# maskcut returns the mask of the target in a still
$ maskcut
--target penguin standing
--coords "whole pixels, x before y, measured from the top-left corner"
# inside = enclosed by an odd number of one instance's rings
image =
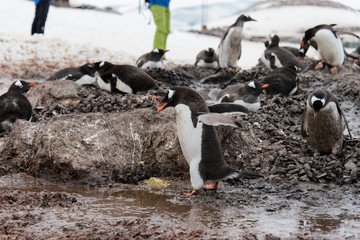
[[[221,91],[217,96],[215,102],[218,103],[230,102],[236,104],[242,105],[252,112],[256,112],[260,107],[260,103],[259,96],[263,89],[264,89],[270,86],[267,84],[263,84],[256,82],[252,81],[245,85],[236,85],[230,86]]]
[[[222,38],[218,48],[218,55],[220,68],[228,68],[237,69],[237,63],[241,56],[242,48],[241,44],[243,28],[244,22],[249,21],[257,21],[250,16],[243,15],[239,16],[235,23],[230,26],[227,30]]]
[[[237,171],[230,167],[224,160],[223,154],[220,143],[218,139],[217,133],[213,125],[222,125],[237,126],[231,118],[216,114],[209,113],[209,110],[203,98],[195,91],[187,87],[175,87],[169,90],[162,102],[155,108],[162,107],[157,110],[158,113],[164,109],[171,106],[175,108],[176,114],[176,127],[178,137],[183,154],[190,168],[190,172],[191,184],[193,189],[191,193],[184,193],[183,196],[187,197],[197,193],[198,190],[202,188],[213,189],[217,187],[217,182],[221,180],[231,179],[241,177],[254,177],[254,174],[246,173]]]
[[[96,69],[95,69],[93,64],[89,63],[88,63],[78,67],[74,67],[66,68],[62,69],[50,76],[47,80],[71,80],[78,84],[79,85],[91,84],[95,83],[95,75]]]
[[[301,62],[290,50],[284,47],[280,47],[279,45],[280,39],[278,35],[274,35],[271,39],[271,41],[269,42],[265,42],[265,44],[266,48],[261,57],[261,60],[267,68],[271,69],[280,68],[286,66],[295,66],[299,69],[304,70],[306,66],[306,65]]]
[[[165,53],[169,51],[169,50],[158,49],[156,48],[150,52],[140,56],[136,62],[136,66],[143,69],[154,69],[152,68],[159,69],[164,69],[163,57]]]
[[[32,86],[36,85],[36,83],[28,83],[24,81],[17,80],[11,85],[6,93],[0,96],[0,131],[9,130],[15,123],[17,119],[21,119],[30,120],[32,115],[32,107],[29,101],[24,95],[30,88]]]
[[[338,68],[342,65],[344,60],[345,54],[342,42],[338,34],[338,33],[349,34],[355,36],[359,38],[358,36],[352,33],[335,31],[333,27],[337,24],[328,25],[322,24],[309,29],[305,32],[300,48],[302,55],[302,60],[311,44],[319,53],[322,59],[314,69],[324,68],[324,63],[331,66],[330,72],[334,74],[337,73]]]
[[[344,129],[343,124],[343,117],[346,123],[345,117],[335,96],[327,90],[318,89],[308,95],[306,107],[302,120],[301,132],[303,137],[309,136],[310,145],[316,149],[322,154],[338,153],[341,151],[343,142],[343,133]]]
[[[208,50],[202,50],[196,57],[196,59],[195,66],[198,67],[210,68],[217,69],[219,68],[218,57],[213,48],[209,48]]]
[[[131,65],[115,65],[109,62],[103,61],[94,63],[95,68],[98,72],[100,76],[97,78],[97,82],[100,88],[105,90],[109,92],[116,92],[124,94],[134,94],[140,91],[146,91],[152,88],[156,88],[157,84],[155,80],[143,70]]]
[[[280,94],[284,96],[293,95],[297,92],[299,83],[299,80],[297,76],[297,67],[293,66],[289,66],[285,67],[279,68],[273,70],[273,71],[266,75],[262,81],[263,83],[268,85],[268,87],[264,90],[266,94]]]

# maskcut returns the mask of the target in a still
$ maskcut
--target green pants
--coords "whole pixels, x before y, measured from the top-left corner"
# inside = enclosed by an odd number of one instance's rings
[[[169,8],[157,5],[152,5],[150,8],[152,12],[154,20],[155,23],[157,27],[154,39],[154,49],[156,48],[165,50],[166,49],[166,45],[167,37],[170,32],[170,12]]]

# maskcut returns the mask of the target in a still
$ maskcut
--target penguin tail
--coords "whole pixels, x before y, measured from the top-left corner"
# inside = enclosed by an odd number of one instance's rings
[[[224,179],[223,181],[228,183],[231,185],[233,185],[239,182],[241,182],[242,179],[252,179],[263,178],[263,176],[259,174],[250,172],[240,171],[235,171],[235,172]]]

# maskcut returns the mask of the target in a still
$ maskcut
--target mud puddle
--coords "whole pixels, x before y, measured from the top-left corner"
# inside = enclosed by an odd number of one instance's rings
[[[305,236],[316,239],[322,238],[329,239],[360,239],[360,192],[356,187],[319,184],[270,184],[262,182],[251,182],[235,187],[223,183],[216,192],[201,192],[196,196],[184,199],[178,195],[190,184],[186,181],[174,182],[170,181],[170,186],[163,188],[151,188],[144,184],[134,185],[118,185],[110,187],[94,188],[59,185],[51,185],[38,179],[31,179],[24,175],[18,174],[0,177],[0,189],[1,195],[23,195],[28,199],[34,192],[42,195],[41,199],[51,194],[63,194],[62,199],[74,198],[71,204],[59,204],[55,206],[41,207],[45,204],[27,206],[14,204],[8,209],[4,207],[4,200],[0,209],[3,214],[25,211],[29,214],[39,215],[41,219],[32,224],[28,224],[24,229],[34,236],[50,235],[54,236],[70,232],[99,227],[105,229],[113,229],[121,222],[147,220],[145,224],[149,230],[155,228],[163,234],[170,232],[176,236],[182,233],[197,233],[199,238],[236,239],[247,234],[255,235],[258,239],[264,239],[268,234],[286,239],[292,239]]]

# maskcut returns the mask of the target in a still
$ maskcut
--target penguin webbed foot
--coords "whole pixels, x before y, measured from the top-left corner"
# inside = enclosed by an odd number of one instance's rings
[[[186,198],[192,196],[192,195],[196,195],[198,192],[198,191],[194,189],[189,193],[184,193],[180,196]]]
[[[330,68],[330,71],[332,74],[336,74],[338,69],[337,68],[335,65],[334,67]]]
[[[205,184],[203,187],[204,190],[216,190],[218,185],[218,182],[216,182],[209,184]]]
[[[318,62],[316,66],[314,68],[315,70],[323,68],[324,66],[322,61]]]

